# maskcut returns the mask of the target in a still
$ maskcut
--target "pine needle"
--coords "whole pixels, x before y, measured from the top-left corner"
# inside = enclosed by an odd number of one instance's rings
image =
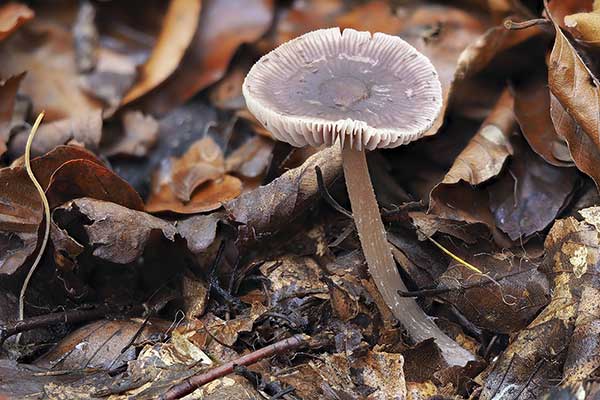
[[[19,298],[19,320],[24,320],[24,307],[26,290],[33,275],[43,255],[48,241],[50,228],[50,211],[49,204],[44,191],[40,184],[35,177],[31,168],[30,159],[31,147],[33,140],[41,122],[44,117],[45,113],[41,112],[38,116],[31,130],[26,144],[25,155],[25,167],[28,175],[38,192],[43,203],[45,219],[45,227],[44,234],[40,248],[36,257],[24,281]],[[17,343],[19,342],[21,334],[19,334],[16,339]]]
[[[434,239],[428,236],[426,237],[443,252],[459,263],[467,268],[476,272],[480,274],[484,275],[482,271],[478,268],[470,263],[466,261],[454,254]]]

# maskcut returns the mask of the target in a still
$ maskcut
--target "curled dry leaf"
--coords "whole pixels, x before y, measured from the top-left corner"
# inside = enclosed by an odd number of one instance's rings
[[[551,97],[546,78],[540,74],[535,74],[519,82],[513,82],[514,96],[514,112],[524,137],[533,150],[547,162],[553,165],[561,167],[572,166],[573,162],[569,161],[570,157],[568,150],[564,151],[566,145],[561,131],[557,133],[550,114]]]
[[[148,152],[157,142],[160,128],[158,123],[152,116],[144,114],[138,111],[125,111],[122,117],[122,136],[118,138],[112,143],[106,146],[102,153],[108,156],[129,156],[140,157],[145,156]]]
[[[469,142],[466,148],[458,155],[451,168],[440,183],[433,188],[430,195],[430,204],[429,211],[438,216],[447,219],[472,223],[483,223],[490,227],[495,225],[487,204],[487,193],[471,186],[481,184],[498,175],[501,171],[507,159],[514,152],[510,139],[513,133],[515,121],[513,111],[513,98],[509,91],[505,89],[491,112],[475,135]]]
[[[0,83],[0,157],[6,152],[7,148],[6,144],[9,138],[12,118],[15,105],[16,96],[21,81],[25,75],[24,73],[11,77]]]
[[[12,189],[0,191],[0,250],[0,274],[13,274],[33,252],[36,247],[38,239],[38,229],[43,217],[43,207],[37,191],[22,165],[0,169],[0,187]],[[77,147],[60,146],[43,156],[32,160],[31,164],[34,174],[43,188],[47,188],[50,182],[52,174],[62,165],[66,162],[77,159],[96,160],[92,154]]]
[[[77,115],[64,119],[57,120],[40,126],[32,143],[31,150],[32,157],[44,154],[56,147],[60,145],[73,144],[80,145],[92,151],[97,151],[102,135],[102,113],[100,108],[81,115]],[[22,130],[12,138],[9,143],[9,153],[11,157],[16,158],[24,154],[26,142],[29,134],[29,130]]]
[[[600,260],[597,249],[599,245],[600,210],[596,207],[579,211],[584,221],[578,221],[572,217],[556,222],[545,240],[546,257],[544,262],[552,280],[552,297],[549,304],[526,329],[519,333],[494,365],[477,379],[484,381],[481,399],[511,398],[519,393],[522,399],[537,399],[546,388],[557,380],[569,385],[579,383],[588,378],[593,371],[600,366],[600,346],[597,327],[600,316],[597,308],[600,284],[599,277]]]
[[[225,169],[229,172],[235,173],[246,178],[256,178],[262,175],[268,168],[275,142],[266,138],[259,136],[254,136],[231,153],[225,160]]]
[[[555,96],[551,94],[550,109],[551,118],[557,132],[560,136],[564,138],[568,146],[568,153],[575,163],[578,169],[592,178],[595,183],[597,188],[600,188],[600,148],[596,146],[591,137],[585,133],[581,127],[567,112]]]
[[[0,6],[0,41],[6,38],[21,26],[33,18],[35,14],[33,10],[32,10],[24,4],[15,2],[11,2]]]
[[[181,158],[163,161],[159,169],[153,176],[153,186],[151,195],[147,203],[146,209],[151,212],[170,211],[181,213],[194,213],[214,210],[220,207],[222,203],[238,196],[241,192],[242,185],[240,180],[232,176],[225,174],[225,162],[223,154],[219,146],[214,140],[207,136],[194,143]]]
[[[121,105],[128,104],[156,87],[167,79],[177,68],[193,38],[198,26],[202,0],[171,0],[162,24],[162,28],[151,53],[147,61],[141,66],[139,79],[129,90],[122,100]]]
[[[164,113],[189,99],[200,90],[204,89],[224,76],[229,63],[235,52],[241,44],[254,42],[264,34],[271,24],[274,9],[273,0],[205,0],[202,5],[202,9],[198,26],[191,43],[177,69],[154,91],[146,95],[141,101],[142,108],[147,111],[159,114]],[[230,10],[241,10],[245,12],[235,13]]]
[[[596,179],[596,173],[590,173],[594,168],[587,164],[596,156],[600,148],[600,83],[590,70],[557,23],[554,22],[556,34],[554,46],[548,60],[548,80],[551,91],[563,108],[573,119],[577,126],[581,127],[581,132],[573,128],[573,124],[566,122],[572,129],[564,129],[569,133],[564,135],[577,166]],[[557,128],[558,133],[563,134],[562,130]],[[562,113],[554,107],[557,114]],[[587,138],[577,137],[585,134]],[[589,145],[584,147],[582,144]]]
[[[600,47],[600,4],[596,1],[592,3],[592,10],[588,12],[579,12],[574,14],[566,15],[564,18],[564,26],[580,41],[590,46],[596,47]]]
[[[267,185],[258,188],[248,193],[243,194],[236,199],[226,203],[224,207],[232,220],[242,225],[238,228],[239,238],[242,242],[256,239],[288,227],[293,219],[298,217],[308,208],[314,205],[319,195],[315,169],[318,165],[322,170],[325,185],[329,185],[341,174],[341,152],[337,146],[333,146],[317,153],[309,158],[299,167],[288,171]]]
[[[87,235],[89,243],[93,250],[93,255],[101,259],[121,264],[127,264],[139,258],[151,236],[152,232],[161,232],[164,237],[173,242],[175,238],[176,230],[173,224],[140,211],[133,210],[114,203],[88,198],[83,198],[70,201],[59,207],[57,211],[83,216],[81,223],[83,229]]]

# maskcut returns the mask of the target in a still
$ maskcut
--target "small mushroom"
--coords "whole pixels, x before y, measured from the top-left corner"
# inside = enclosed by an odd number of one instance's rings
[[[298,147],[340,144],[342,148],[343,169],[356,227],[369,270],[384,300],[415,342],[434,338],[449,365],[464,365],[475,357],[441,331],[423,311],[413,299],[400,297],[396,291],[406,289],[391,253],[367,167],[365,151],[380,148],[392,148],[420,138],[432,125],[442,107],[442,90],[434,67],[426,57],[400,38],[382,33],[361,32],[351,29],[332,28],[312,31],[284,44],[262,57],[252,68],[243,83],[243,92],[248,108],[274,137]]]

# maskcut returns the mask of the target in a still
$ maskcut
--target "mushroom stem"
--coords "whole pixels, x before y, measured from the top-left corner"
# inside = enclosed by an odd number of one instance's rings
[[[433,338],[440,349],[444,358],[449,365],[457,365],[464,366],[469,360],[474,360],[474,356],[441,331],[419,306],[413,298],[401,297],[397,291],[407,291],[406,286],[403,282],[392,255],[369,174],[366,160],[365,151],[352,149],[347,142],[343,147],[342,154],[344,174],[348,193],[350,200],[355,224],[369,271],[385,302],[390,308],[393,314],[408,332],[411,339],[416,343]]]

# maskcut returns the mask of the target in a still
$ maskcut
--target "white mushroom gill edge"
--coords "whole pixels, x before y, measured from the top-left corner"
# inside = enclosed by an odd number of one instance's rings
[[[298,147],[309,145],[316,147],[324,144],[331,145],[339,140],[343,143],[348,140],[352,148],[372,150],[376,148],[393,148],[418,139],[431,128],[442,107],[442,90],[435,68],[425,56],[399,37],[380,33],[360,32],[353,29],[346,29],[342,32],[337,28],[329,28],[310,32],[283,44],[262,57],[252,68],[244,80],[242,90],[248,108],[256,117],[277,139]],[[299,41],[311,42],[309,48],[330,53],[340,51],[351,51],[370,40],[380,47],[395,48],[402,52],[402,61],[413,63],[411,74],[431,73],[432,88],[434,95],[432,101],[414,112],[420,115],[426,113],[432,115],[421,124],[408,123],[404,126],[396,128],[377,128],[369,125],[364,121],[348,118],[335,121],[312,116],[288,115],[282,113],[256,95],[252,86],[254,81],[268,82],[267,71],[260,68],[261,61],[276,54],[280,58],[285,58],[300,63],[300,57],[296,55]]]

